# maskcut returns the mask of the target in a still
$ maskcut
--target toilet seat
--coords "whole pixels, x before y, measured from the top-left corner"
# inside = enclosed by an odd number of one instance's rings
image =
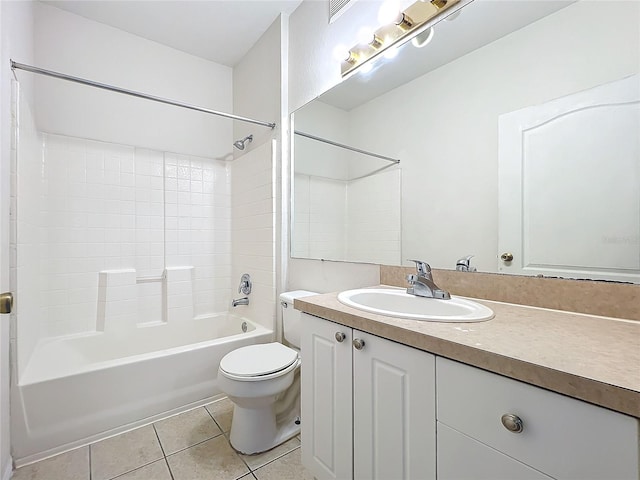
[[[298,366],[300,362],[298,352],[277,342],[272,343],[252,345],[237,349],[224,356],[220,363],[219,371],[227,378],[242,381],[259,381],[284,375]]]

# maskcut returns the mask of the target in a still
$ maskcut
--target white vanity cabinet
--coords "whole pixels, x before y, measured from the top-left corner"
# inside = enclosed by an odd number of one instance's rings
[[[436,357],[438,438],[438,478],[443,480],[484,479],[508,478],[513,480],[546,478],[587,480],[594,479],[639,480],[639,440],[638,419],[473,367],[443,358]]]
[[[428,353],[303,313],[301,346],[302,364],[302,462],[316,479],[418,479],[423,480],[434,479],[436,474],[435,425],[435,357]]]

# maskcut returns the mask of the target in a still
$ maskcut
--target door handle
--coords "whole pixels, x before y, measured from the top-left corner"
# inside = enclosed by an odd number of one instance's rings
[[[13,294],[10,292],[7,292],[0,294],[0,314],[8,314],[12,312],[13,304]]]

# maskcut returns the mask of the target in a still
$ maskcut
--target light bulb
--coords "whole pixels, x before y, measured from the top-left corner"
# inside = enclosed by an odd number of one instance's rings
[[[378,22],[382,25],[386,25],[392,23],[399,24],[402,20],[402,14],[399,7],[399,0],[386,0],[381,6],[378,13]]]
[[[351,53],[348,47],[343,44],[338,44],[333,50],[333,57],[336,61],[340,62],[344,62],[349,60],[351,56]]]
[[[429,27],[429,28],[420,33],[413,38],[411,42],[416,48],[421,48],[425,46],[430,43],[433,37],[434,33],[434,27]]]
[[[358,43],[363,44],[368,44],[374,40],[374,30],[370,27],[364,27],[360,28],[357,35],[357,39]]]

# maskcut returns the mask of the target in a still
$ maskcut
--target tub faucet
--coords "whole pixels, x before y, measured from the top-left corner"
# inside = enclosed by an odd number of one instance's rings
[[[237,299],[233,299],[232,302],[232,307],[235,307],[241,305],[249,305],[249,298],[247,297],[242,297],[244,298]]]
[[[417,296],[431,298],[447,300],[451,298],[449,292],[442,290],[434,283],[430,265],[424,262],[417,260],[408,260],[416,263],[416,268],[417,274],[409,274],[406,278],[409,283],[409,287],[407,289],[407,293]]]

